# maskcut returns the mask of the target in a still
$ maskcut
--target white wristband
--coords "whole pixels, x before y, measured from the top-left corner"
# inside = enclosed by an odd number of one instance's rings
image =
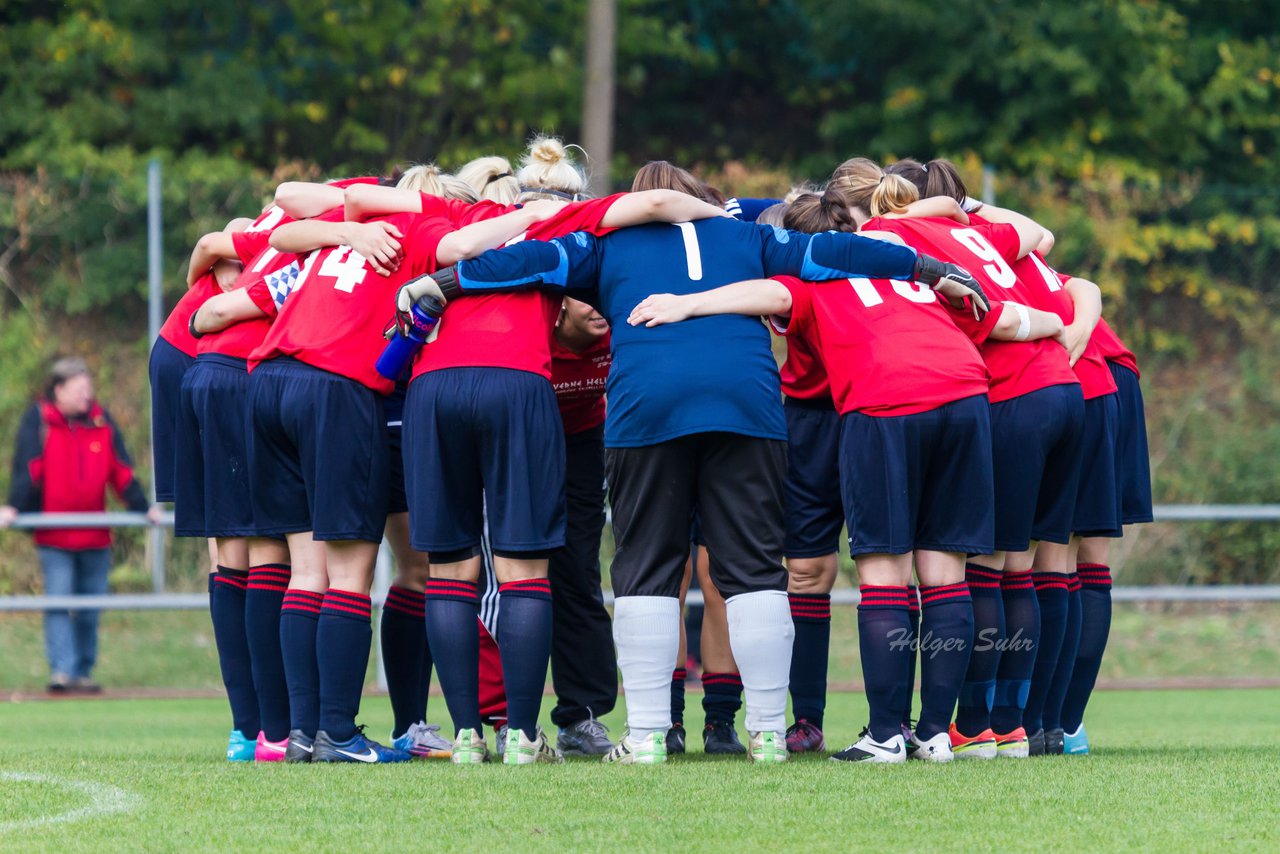
[[[1019,316],[1019,325],[1015,337],[1015,341],[1025,341],[1029,338],[1031,331],[1031,319],[1028,309],[1023,305],[1016,303],[1010,303]]]

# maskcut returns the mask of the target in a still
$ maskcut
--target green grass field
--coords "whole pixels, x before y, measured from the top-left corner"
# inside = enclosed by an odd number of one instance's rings
[[[231,765],[219,758],[228,725],[224,702],[212,700],[63,701],[0,705],[0,726],[7,737],[0,758],[0,850],[274,850],[341,851],[407,849],[452,851],[599,850],[1099,850],[1277,850],[1280,833],[1274,814],[1280,765],[1280,690],[1099,692],[1087,717],[1095,751],[1092,756],[930,766],[852,767],[807,757],[778,767],[753,767],[743,759],[688,755],[661,767],[615,768],[584,760],[559,766],[463,768],[437,762],[385,767]],[[853,739],[866,713],[862,696],[842,693],[832,697],[827,729],[834,747]],[[370,698],[361,717],[379,735],[390,725],[386,700]],[[443,702],[432,699],[432,715],[443,716]],[[607,718],[617,734],[622,713]]]

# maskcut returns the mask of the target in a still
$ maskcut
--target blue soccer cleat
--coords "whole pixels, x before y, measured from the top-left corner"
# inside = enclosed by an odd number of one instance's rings
[[[1063,755],[1088,755],[1090,751],[1088,739],[1083,723],[1081,723],[1075,732],[1064,734],[1063,743]]]
[[[359,727],[354,735],[348,740],[339,742],[334,740],[324,731],[318,732],[314,740],[312,762],[356,763],[377,764],[411,761],[412,756],[409,752],[384,746],[366,737],[363,733],[363,727]]]
[[[227,746],[226,757],[229,762],[253,762],[255,757],[256,743],[256,737],[246,737],[241,731],[233,729],[230,733]]]

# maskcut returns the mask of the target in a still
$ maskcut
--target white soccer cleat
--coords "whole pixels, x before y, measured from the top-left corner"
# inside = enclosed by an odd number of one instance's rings
[[[899,732],[883,742],[876,741],[867,730],[859,741],[830,757],[831,761],[844,762],[861,762],[879,764],[898,764],[905,763],[907,756],[905,741]]]
[[[908,759],[943,763],[950,762],[954,759],[949,733],[944,731],[927,740],[921,741],[913,734],[907,741]]]
[[[459,731],[453,744],[451,757],[452,764],[481,764],[489,761],[489,751],[483,734],[474,729],[464,729]]]
[[[503,763],[507,765],[520,765],[540,763],[549,763],[556,764],[565,762],[563,756],[550,745],[542,728],[538,726],[534,740],[528,739],[520,728],[509,728],[506,735],[506,741],[503,753]]]
[[[752,762],[763,763],[779,763],[788,761],[788,751],[785,732],[769,732],[749,733],[749,747],[748,754]]]
[[[633,741],[628,731],[612,750],[603,757],[603,762],[611,764],[664,764],[667,760],[667,752],[664,732],[653,732],[640,741]]]

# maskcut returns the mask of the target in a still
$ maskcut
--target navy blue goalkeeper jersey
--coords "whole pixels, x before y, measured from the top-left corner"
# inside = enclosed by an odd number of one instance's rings
[[[607,447],[644,447],[691,434],[720,431],[768,439],[787,438],[777,366],[771,352],[769,334],[758,318],[736,315],[714,315],[651,328],[632,327],[625,321],[636,305],[654,293],[690,294],[745,280],[789,273],[811,281],[856,276],[907,279],[913,276],[917,254],[909,248],[849,234],[809,235],[716,217],[692,223],[646,225],[621,229],[599,238],[581,231],[546,243],[527,241],[457,264],[458,281],[465,295],[532,286],[554,287],[596,306],[612,327],[613,361],[607,385],[608,408],[604,438]]]

